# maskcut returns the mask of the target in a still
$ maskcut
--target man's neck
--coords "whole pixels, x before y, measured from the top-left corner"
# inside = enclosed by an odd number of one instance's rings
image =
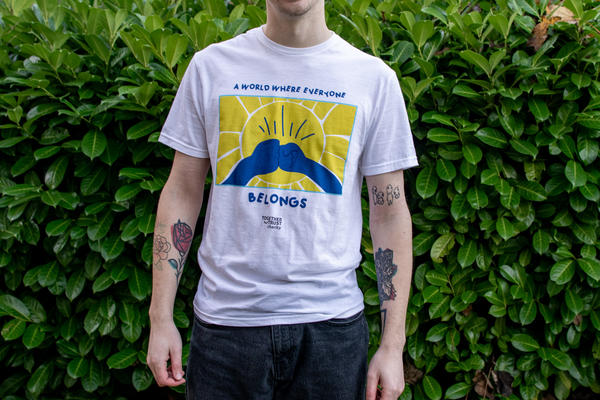
[[[267,22],[264,28],[264,32],[268,38],[281,45],[300,48],[314,46],[324,42],[331,37],[331,32],[326,26],[324,12],[324,7],[322,3],[316,4],[307,12],[300,16],[293,16],[287,15],[267,1]]]

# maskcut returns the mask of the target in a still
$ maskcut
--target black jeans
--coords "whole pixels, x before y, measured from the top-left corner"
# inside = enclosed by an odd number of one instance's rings
[[[365,315],[361,312],[351,317],[304,324],[278,325],[262,327],[227,327],[208,324],[195,317],[186,374],[187,400],[312,400],[321,399],[364,400],[367,366],[368,330]]]

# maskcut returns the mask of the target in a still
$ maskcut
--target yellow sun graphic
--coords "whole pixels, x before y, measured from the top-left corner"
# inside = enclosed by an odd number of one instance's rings
[[[216,175],[216,184],[222,184],[235,173],[240,173],[235,168],[245,168],[260,144],[269,141],[276,145],[271,150],[277,152],[277,145],[283,149],[292,147],[299,150],[305,157],[325,168],[342,184],[344,175],[345,164],[355,119],[356,107],[338,103],[285,98],[242,96],[221,96],[219,108],[220,112],[220,131]],[[263,187],[321,192],[325,191],[314,179],[301,172],[293,172],[277,167],[276,169],[270,168],[270,172],[252,176],[248,181],[243,183],[244,186]]]

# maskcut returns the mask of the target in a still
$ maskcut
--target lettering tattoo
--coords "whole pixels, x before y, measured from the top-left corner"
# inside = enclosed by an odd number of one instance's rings
[[[171,232],[173,246],[179,252],[179,259],[172,258],[167,260],[171,267],[175,270],[175,273],[178,283],[184,266],[185,257],[191,245],[193,236],[193,232],[190,226],[184,222],[181,222],[178,218],[178,222],[172,225]]]
[[[393,251],[389,249],[382,250],[380,247],[374,256],[374,258],[376,271],[381,314],[382,320],[382,332],[385,327],[386,316],[387,310],[384,306],[384,301],[393,301],[396,297],[396,290],[392,282],[392,278],[397,272],[398,267],[393,262]]]
[[[153,249],[153,264],[157,270],[162,270],[162,262],[168,258],[168,253],[171,249],[171,245],[165,237],[159,234],[154,236]]]
[[[401,195],[401,190],[400,186],[394,186],[389,183],[386,187],[385,192],[378,190],[377,186],[372,186],[372,196],[374,205],[384,205],[386,202],[388,206],[393,204],[394,200],[400,199]]]

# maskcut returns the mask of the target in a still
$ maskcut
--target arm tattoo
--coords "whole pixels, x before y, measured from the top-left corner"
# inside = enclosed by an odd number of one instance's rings
[[[157,270],[162,270],[162,261],[167,259],[171,246],[167,239],[163,236],[159,234],[154,236],[153,250],[154,260],[153,264]]]
[[[173,258],[169,259],[168,262],[175,271],[175,273],[178,283],[182,272],[185,260],[185,257],[190,247],[193,236],[193,232],[190,226],[178,219],[178,222],[174,224],[171,228],[172,239],[173,245],[178,252],[180,256],[178,260]]]
[[[374,205],[383,205],[387,202],[388,206],[392,205],[394,200],[400,199],[401,195],[401,191],[399,186],[395,186],[395,187],[390,184],[388,184],[385,191],[379,191],[376,186],[372,186],[372,196]]]
[[[393,262],[393,251],[389,249],[382,250],[380,247],[374,256],[376,271],[379,297],[382,316],[382,331],[385,327],[385,322],[387,310],[383,306],[384,301],[393,301],[396,297],[396,290],[392,282],[392,278],[397,272],[398,267]]]

